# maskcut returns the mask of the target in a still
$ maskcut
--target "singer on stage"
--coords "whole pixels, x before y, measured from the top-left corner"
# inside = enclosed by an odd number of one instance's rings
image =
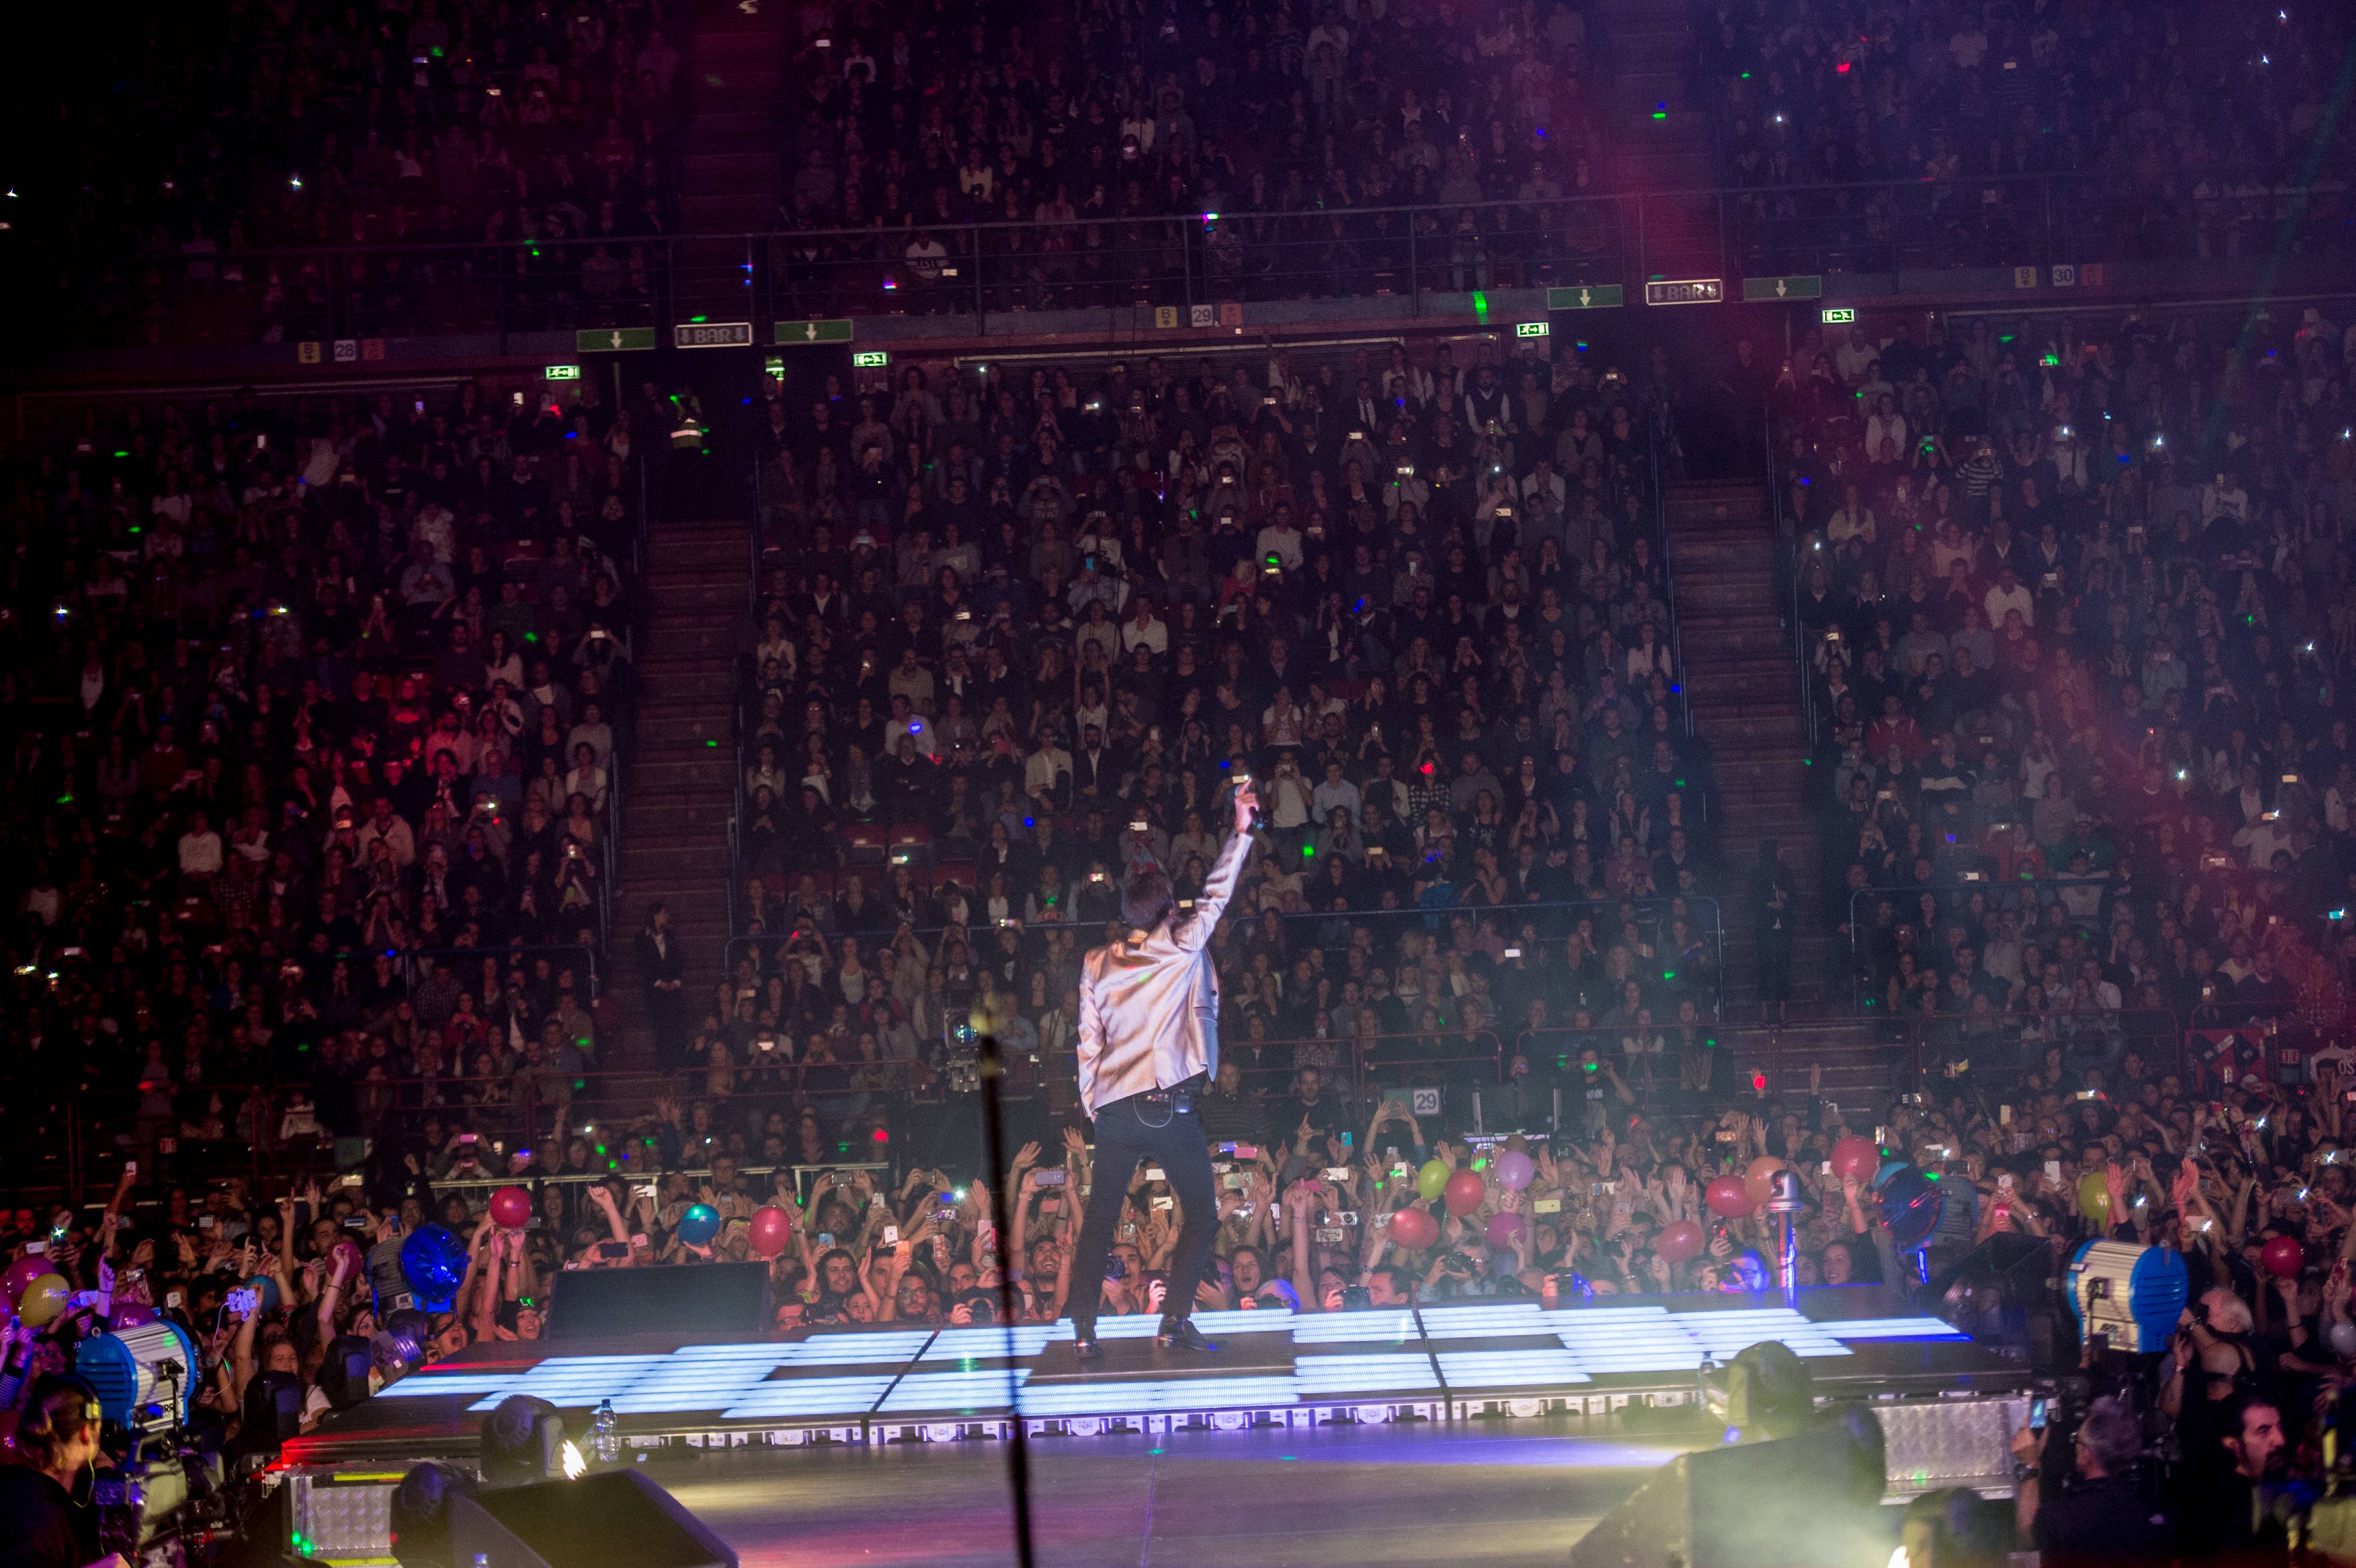
[[[1215,1350],[1189,1319],[1217,1225],[1213,1169],[1194,1101],[1217,1071],[1217,979],[1206,949],[1250,852],[1256,799],[1248,779],[1239,784],[1234,801],[1234,827],[1191,910],[1177,911],[1171,882],[1160,869],[1141,869],[1128,879],[1121,896],[1128,936],[1087,953],[1081,982],[1076,1067],[1081,1100],[1095,1123],[1094,1185],[1074,1255],[1068,1301],[1080,1360],[1100,1357],[1095,1328],[1106,1265],[1132,1176],[1141,1157],[1158,1162],[1182,1206],[1182,1226],[1171,1261],[1157,1343],[1165,1348]]]

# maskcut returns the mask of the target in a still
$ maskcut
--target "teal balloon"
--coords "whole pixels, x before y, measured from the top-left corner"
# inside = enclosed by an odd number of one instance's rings
[[[721,1220],[715,1210],[709,1205],[698,1203],[690,1207],[680,1217],[677,1229],[679,1239],[689,1245],[707,1246],[721,1229]]]

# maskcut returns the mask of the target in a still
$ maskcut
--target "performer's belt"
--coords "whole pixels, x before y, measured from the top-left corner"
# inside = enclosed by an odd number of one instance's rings
[[[1194,1098],[1207,1087],[1207,1075],[1198,1073],[1179,1083],[1145,1092],[1125,1098],[1141,1112],[1150,1111],[1162,1115],[1191,1114],[1194,1107]]]

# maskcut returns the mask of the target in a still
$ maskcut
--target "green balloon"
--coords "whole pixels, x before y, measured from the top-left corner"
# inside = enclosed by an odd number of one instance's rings
[[[2104,1172],[2089,1171],[2083,1175],[2078,1189],[2078,1199],[2082,1212],[2091,1221],[2101,1223],[2108,1220],[2110,1207],[2108,1188]]]
[[[1437,1200],[1442,1196],[1452,1171],[1444,1161],[1435,1158],[1428,1161],[1419,1169],[1416,1186],[1420,1196],[1427,1200]]]

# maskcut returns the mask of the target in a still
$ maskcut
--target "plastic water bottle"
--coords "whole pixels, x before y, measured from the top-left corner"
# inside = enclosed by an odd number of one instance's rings
[[[616,1414],[610,1398],[601,1402],[594,1413],[593,1449],[595,1461],[602,1466],[617,1463],[620,1453]]]

